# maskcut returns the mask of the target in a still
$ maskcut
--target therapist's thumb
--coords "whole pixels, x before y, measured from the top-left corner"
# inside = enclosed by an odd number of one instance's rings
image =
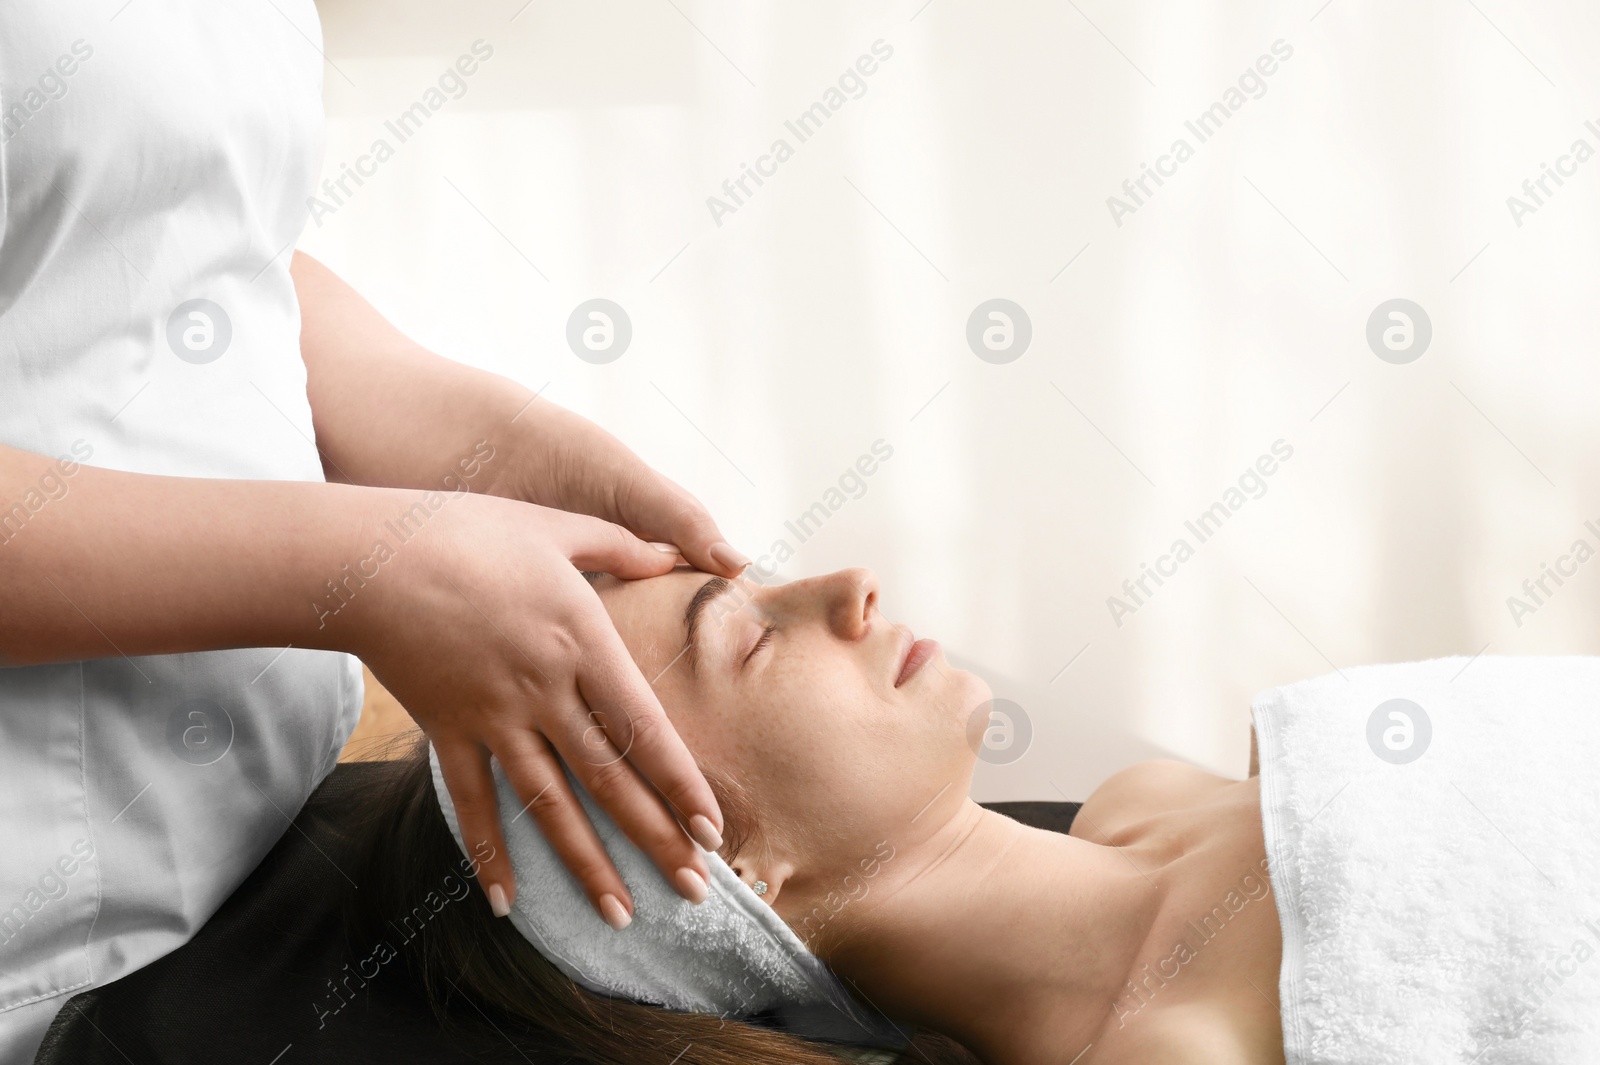
[[[656,539],[676,545],[686,561],[697,569],[730,578],[736,577],[751,561],[727,543],[715,521],[694,496],[666,477],[647,469],[630,485],[621,505],[622,519],[628,527]]]
[[[676,547],[671,544],[646,542],[622,527],[600,519],[571,514],[572,523],[566,534],[565,552],[569,560],[580,570],[609,573],[620,578],[629,580],[661,575],[670,571],[682,561]]]

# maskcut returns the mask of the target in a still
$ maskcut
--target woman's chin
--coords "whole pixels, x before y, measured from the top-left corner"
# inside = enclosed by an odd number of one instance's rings
[[[952,726],[960,731],[964,738],[964,745],[970,746],[966,738],[973,729],[977,717],[982,716],[984,724],[978,727],[980,732],[987,724],[987,708],[993,697],[991,689],[983,679],[975,674],[964,670],[949,669],[948,674],[948,687],[941,697],[941,717],[947,718]]]
[[[970,715],[977,707],[992,700],[993,694],[988,684],[978,675],[969,671],[952,669],[951,673],[961,687],[962,695],[962,704],[965,708],[966,714]]]

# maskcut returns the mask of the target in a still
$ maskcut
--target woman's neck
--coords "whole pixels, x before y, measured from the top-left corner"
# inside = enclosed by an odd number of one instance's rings
[[[894,871],[867,896],[841,912],[823,954],[834,970],[883,1012],[950,1035],[990,1062],[1072,1061],[1097,1037],[1150,932],[1162,893],[1123,850],[1031,828],[968,802],[930,837],[911,846],[889,867]]]

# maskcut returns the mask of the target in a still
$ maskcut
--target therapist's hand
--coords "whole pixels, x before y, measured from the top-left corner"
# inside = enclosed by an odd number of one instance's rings
[[[494,910],[503,915],[517,891],[503,836],[489,760],[492,753],[555,851],[580,881],[597,912],[615,927],[632,918],[633,900],[562,772],[556,755],[683,896],[697,902],[706,894],[707,862],[685,829],[710,850],[719,846],[723,820],[711,790],[638,669],[581,569],[635,579],[668,573],[678,562],[678,552],[646,543],[613,523],[499,498],[451,493],[411,539],[395,544],[394,554],[329,625],[350,624],[356,636],[354,649],[421,726],[435,746],[469,855],[485,840],[494,851],[477,874]],[[378,531],[404,508],[390,498],[394,513],[372,513]]]
[[[312,407],[316,440],[328,480],[362,485],[438,489],[441,476],[486,440],[495,455],[471,481],[471,490],[603,518],[650,540],[674,544],[695,568],[733,578],[749,561],[725,542],[714,521],[691,494],[653,470],[607,431],[511,380],[440,357],[401,334],[363,298],[318,261],[296,251],[292,267],[302,318],[301,351],[307,367],[307,394]]]
[[[495,462],[485,465],[492,482],[484,490],[550,507],[590,515],[621,525],[644,539],[676,545],[686,561],[700,570],[732,578],[751,561],[726,543],[714,520],[693,495],[653,469],[607,431],[592,422],[542,398],[532,398],[517,417],[512,445],[499,447]]]

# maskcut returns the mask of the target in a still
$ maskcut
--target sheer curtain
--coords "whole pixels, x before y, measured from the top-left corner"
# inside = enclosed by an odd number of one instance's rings
[[[1130,760],[1165,755],[1240,774],[1248,751],[1248,701],[1258,689],[1367,662],[1482,654],[1593,651],[1600,564],[1576,561],[1575,540],[1600,549],[1600,498],[1595,491],[1596,184],[1600,115],[1593,63],[1600,16],[1573,0],[1526,9],[1487,1],[1396,6],[1361,0],[1296,5],[906,2],[756,5],[675,0],[583,4],[326,0],[327,178],[302,243],[434,350],[514,377],[603,424],[709,504],[737,545],[755,557],[786,544],[784,578],[864,564],[882,577],[884,610],[990,681],[1005,717],[983,740],[979,798],[1078,798]],[[612,362],[579,357],[567,341],[569,317],[594,298],[626,312],[632,340]],[[1396,298],[1422,309],[1432,338],[1411,362],[1381,358],[1367,337],[1375,310]],[[1019,357],[969,342],[969,318],[997,298],[1023,309],[1032,337]]]

